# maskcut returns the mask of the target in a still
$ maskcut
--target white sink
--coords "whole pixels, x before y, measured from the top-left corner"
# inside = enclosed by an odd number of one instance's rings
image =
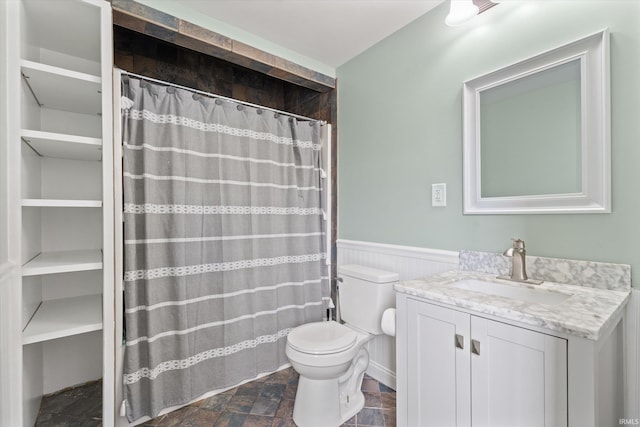
[[[539,289],[532,289],[516,284],[512,285],[473,279],[465,279],[456,282],[451,285],[453,287],[491,295],[495,295],[531,303],[558,304],[567,299],[572,295]]]

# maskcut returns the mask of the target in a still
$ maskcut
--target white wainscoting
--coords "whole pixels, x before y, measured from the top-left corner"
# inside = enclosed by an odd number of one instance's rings
[[[640,290],[633,289],[625,316],[625,397],[625,418],[632,419],[640,419]]]
[[[345,240],[337,240],[337,265],[355,264],[398,273],[402,281],[435,275],[450,270],[458,268],[458,252],[414,247]],[[396,369],[395,338],[383,335],[376,338],[369,343],[370,363],[367,373],[374,378],[386,385],[395,389],[396,385]]]

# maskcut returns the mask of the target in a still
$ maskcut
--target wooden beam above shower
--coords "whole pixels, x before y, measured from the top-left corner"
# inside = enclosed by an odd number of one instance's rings
[[[161,40],[224,60],[277,78],[304,87],[320,92],[326,92],[336,88],[336,79],[285,59],[271,54],[176,17],[131,0],[112,0],[113,24],[154,37]]]

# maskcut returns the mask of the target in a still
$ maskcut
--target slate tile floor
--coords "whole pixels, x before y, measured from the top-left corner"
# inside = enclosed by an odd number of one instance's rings
[[[298,374],[291,368],[289,368],[192,404],[166,415],[151,420],[141,425],[150,427],[295,427],[292,419],[293,407],[298,380]],[[45,397],[43,401],[36,426],[41,427],[63,426],[70,427],[100,426],[100,381]],[[365,408],[354,417],[346,422],[345,426],[395,427],[395,416],[396,406],[395,391],[366,375],[361,386],[365,397]]]
[[[37,420],[35,426],[40,427],[100,427],[102,424],[102,381],[94,381],[81,386],[68,389],[61,391],[43,398]]]

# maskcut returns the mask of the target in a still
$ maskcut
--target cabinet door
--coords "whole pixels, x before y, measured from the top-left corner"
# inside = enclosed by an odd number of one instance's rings
[[[408,425],[412,427],[427,426],[444,426],[455,427],[470,426],[470,362],[469,341],[470,315],[413,300],[408,300],[407,349],[408,376],[407,383],[407,412]],[[456,343],[456,333],[462,340]]]
[[[515,426],[526,427],[558,427],[567,425],[567,363],[566,340],[474,316],[471,316],[471,337],[474,342],[471,350],[472,418],[474,427],[511,427]]]

